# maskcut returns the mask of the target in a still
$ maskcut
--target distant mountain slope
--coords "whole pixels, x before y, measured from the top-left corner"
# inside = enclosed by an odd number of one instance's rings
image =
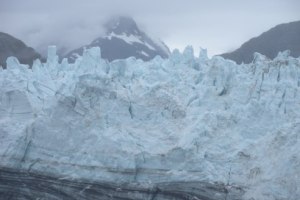
[[[27,64],[32,65],[34,59],[41,58],[41,57],[33,48],[26,46],[26,44],[20,40],[15,38],[12,36],[8,34],[1,32],[0,33],[0,65],[4,67],[6,67],[6,61],[7,57],[12,56],[13,56],[17,57],[22,64]]]
[[[63,57],[67,57],[70,62],[74,62],[75,59],[80,55],[82,55],[84,48],[99,47],[101,48],[101,52],[102,58],[107,59],[110,61],[117,59],[122,59],[127,58],[132,56],[146,61],[151,59],[158,55],[163,58],[167,58],[170,52],[167,46],[163,43],[159,41],[155,41],[138,28],[137,24],[132,18],[128,17],[115,17],[108,21],[105,25],[106,34],[103,36],[98,38],[93,41],[88,45],[81,47],[70,52]]]
[[[268,57],[273,59],[277,55],[279,51],[291,50],[291,56],[296,57],[300,57],[300,21],[299,21],[278,25],[275,27],[257,37],[251,39],[247,42],[243,44],[240,48],[230,53],[226,53],[221,55],[222,57],[236,61],[238,63],[250,63],[253,59],[253,53],[258,52],[267,56]]]

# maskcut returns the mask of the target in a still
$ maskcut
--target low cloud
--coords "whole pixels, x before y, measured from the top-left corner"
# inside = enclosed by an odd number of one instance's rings
[[[197,0],[184,1],[180,0],[167,1],[157,0],[147,1],[143,0],[139,1],[135,0],[90,0],[86,1],[76,0],[68,0],[64,1],[56,0],[47,1],[33,0],[20,1],[16,0],[12,0],[8,1],[0,0],[0,18],[1,30],[21,39],[44,54],[48,45],[56,44],[62,51],[67,51],[88,43],[103,33],[102,23],[111,16],[116,15],[131,15],[143,29],[156,37],[160,38],[168,44],[172,49],[176,47],[182,49],[189,44],[193,45],[197,51],[198,47],[208,48],[210,55],[221,53],[238,46],[246,40],[278,24],[291,21],[300,20],[300,15],[298,9],[300,6],[300,1],[294,0],[268,0],[264,1],[258,0],[249,1],[231,0],[226,1],[216,0],[207,1]]]

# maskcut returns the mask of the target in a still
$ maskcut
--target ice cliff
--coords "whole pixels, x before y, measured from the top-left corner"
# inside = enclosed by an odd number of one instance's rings
[[[244,192],[243,199],[267,200],[283,199],[296,200],[300,199],[300,58],[291,58],[287,52],[282,52],[273,60],[269,60],[262,55],[256,54],[253,63],[238,65],[231,61],[218,57],[208,58],[204,49],[195,59],[192,47],[187,47],[183,53],[175,50],[167,60],[157,57],[148,62],[130,58],[109,63],[101,58],[99,48],[88,49],[73,65],[64,60],[59,64],[55,47],[49,47],[47,63],[41,63],[37,59],[30,70],[27,65],[21,65],[16,58],[10,57],[7,61],[7,70],[0,70],[0,165],[8,168],[57,174],[63,177],[68,177],[119,182],[136,182],[148,184],[172,181],[205,181],[209,183],[223,183],[228,189],[239,186]]]

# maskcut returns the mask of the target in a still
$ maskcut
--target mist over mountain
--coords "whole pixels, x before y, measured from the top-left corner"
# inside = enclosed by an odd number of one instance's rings
[[[253,54],[256,52],[260,53],[272,59],[275,58],[280,51],[289,50],[291,51],[291,56],[296,57],[300,57],[300,21],[295,21],[297,22],[292,22],[278,25],[271,29],[263,33],[259,36],[251,39],[245,43],[239,48],[233,52],[227,53],[221,55],[222,57],[236,61],[238,63],[250,63],[253,59]]]
[[[68,58],[69,62],[73,62],[83,53],[84,49],[94,47],[100,47],[102,58],[112,61],[118,59],[124,59],[129,57],[133,57],[147,61],[157,56],[161,56],[162,58],[166,58],[169,56],[170,52],[169,48],[164,43],[159,40],[156,40],[150,37],[138,27],[135,21],[130,17],[121,16],[110,18],[103,26],[105,32],[103,33],[99,32],[99,36],[90,43],[79,48],[69,51],[67,45],[62,43],[57,44],[58,54],[60,58]],[[37,53],[32,47],[28,47],[24,42],[11,36],[8,34],[0,32],[0,65],[6,67],[6,59],[10,56],[14,56],[19,59],[20,63],[32,65],[33,61],[38,58],[42,58],[41,54]],[[68,37],[63,35],[62,35],[62,37]]]
[[[6,59],[11,56],[17,57],[20,62],[20,63],[25,64],[32,65],[34,59],[41,58],[41,55],[35,51],[32,47],[28,47],[25,43],[18,39],[8,34],[1,32],[0,33],[0,65],[4,67],[6,67]]]
[[[120,17],[114,17],[107,21],[104,26],[105,30],[105,35],[97,38],[87,45],[81,47],[70,52],[63,56],[68,58],[69,62],[74,62],[76,58],[82,54],[85,48],[100,47],[101,51],[102,58],[106,59],[110,61],[117,59],[124,59],[129,57],[133,57],[141,59],[147,61],[153,58],[158,55],[163,58],[167,58],[170,53],[169,49],[164,43],[160,41],[156,41],[150,37],[138,27],[135,21],[130,17],[118,16]]]

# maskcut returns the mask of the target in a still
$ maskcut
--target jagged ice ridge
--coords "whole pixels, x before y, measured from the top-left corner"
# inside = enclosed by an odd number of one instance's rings
[[[121,182],[136,182],[148,184],[171,181],[202,181],[223,183],[229,189],[234,186],[242,187],[245,192],[243,199],[300,199],[300,59],[290,57],[287,51],[279,54],[273,61],[257,53],[253,62],[249,64],[240,65],[216,56],[209,60],[204,50],[195,59],[192,47],[187,47],[183,53],[175,50],[167,60],[157,57],[150,61],[146,62],[132,58],[110,62],[101,59],[99,48],[88,49],[74,64],[69,64],[66,59],[59,63],[55,47],[49,47],[47,63],[35,61],[31,70],[25,65],[21,65],[16,58],[8,57],[6,70],[0,70],[0,146],[1,166],[31,171],[40,171],[68,177]]]

